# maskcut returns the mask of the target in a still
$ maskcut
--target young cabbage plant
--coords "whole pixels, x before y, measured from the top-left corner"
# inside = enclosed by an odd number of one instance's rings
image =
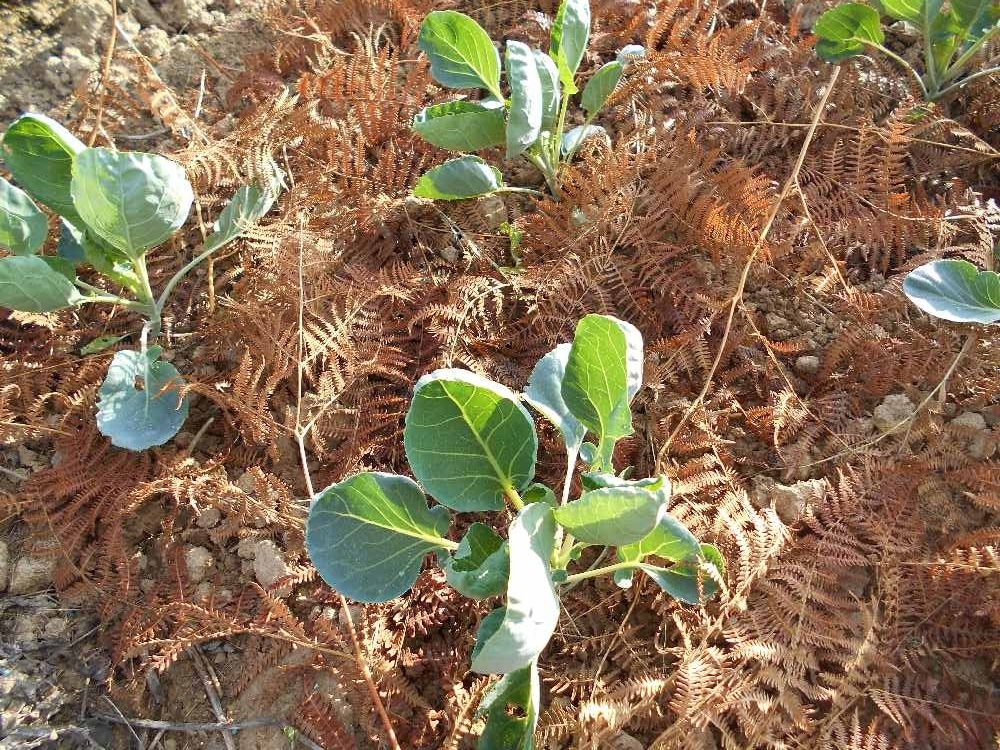
[[[878,50],[901,66],[915,79],[926,101],[936,101],[971,80],[1000,72],[1000,67],[992,67],[966,75],[970,63],[1000,31],[1000,5],[994,0],[950,0],[946,11],[943,0],[873,0],[873,4],[845,3],[828,10],[816,22],[813,31],[820,38],[815,49],[822,60],[834,63],[862,54],[869,50]],[[923,56],[923,74],[919,73],[911,64],[885,46],[881,15],[911,24],[920,33]]]
[[[416,115],[411,128],[429,143],[451,151],[466,152],[504,146],[507,158],[523,157],[542,173],[554,198],[560,197],[560,168],[571,161],[582,144],[592,137],[609,138],[602,127],[591,124],[619,83],[628,64],[643,57],[644,49],[634,44],[623,49],[616,60],[605,64],[587,81],[579,100],[585,116],[583,124],[566,130],[570,97],[580,92],[574,80],[588,43],[591,16],[588,0],[562,0],[553,24],[548,54],[513,40],[507,40],[503,62],[490,36],[472,18],[452,10],[430,12],[422,22],[418,45],[429,59],[431,76],[441,85],[455,89],[480,89],[486,97],[477,101],[459,99],[426,108]],[[441,200],[458,200],[499,192],[541,193],[529,188],[505,186],[501,172],[477,156],[463,155],[433,168],[420,177],[412,193],[418,197]],[[501,73],[505,72],[510,96],[505,96],[501,88]]]
[[[1000,322],[1000,275],[992,271],[980,271],[973,264],[961,259],[943,259],[929,262],[910,272],[904,280],[903,289],[910,301],[923,311],[935,317],[952,322],[988,324]]]
[[[414,479],[375,471],[355,475],[316,494],[308,516],[305,543],[321,578],[342,594],[359,602],[382,602],[404,594],[414,583],[428,553],[435,553],[451,587],[474,600],[499,597],[502,602],[480,622],[472,654],[471,668],[478,673],[503,675],[485,695],[478,710],[486,719],[479,750],[531,749],[540,701],[538,659],[558,624],[561,592],[585,579],[610,574],[619,586],[630,587],[634,573],[647,575],[662,590],[688,604],[702,604],[723,584],[724,560],[716,546],[701,543],[666,510],[672,492],[666,476],[634,480],[615,473],[611,458],[617,441],[633,433],[630,403],[642,384],[643,350],[641,335],[632,325],[608,316],[588,315],[578,323],[573,343],[560,345],[538,361],[522,394],[462,369],[441,369],[419,378],[405,421],[404,447]],[[551,422],[563,436],[568,466],[560,495],[534,480],[538,439],[526,403]],[[458,542],[448,538],[452,512],[467,513],[509,509],[515,514],[505,540],[485,523],[472,522]],[[570,499],[574,476],[580,458],[587,466],[581,477],[582,494]],[[580,569],[578,560],[586,547],[602,547],[589,567]],[[614,561],[600,565],[610,548],[616,549]]]
[[[186,222],[194,194],[181,166],[160,155],[87,147],[56,121],[42,115],[26,114],[10,125],[2,137],[2,159],[19,187],[0,178],[0,243],[13,254],[0,258],[0,307],[29,312],[49,312],[91,303],[124,306],[145,318],[138,351],[117,351],[98,395],[97,426],[116,446],[138,451],[166,442],[178,432],[186,417],[189,403],[177,393],[185,383],[171,363],[160,360],[162,348],[150,344],[160,335],[162,312],[172,290],[201,261],[238,237],[271,208],[281,187],[281,175],[275,166],[265,186],[242,186],[219,216],[199,253],[170,278],[157,295],[151,287],[147,264],[147,253],[167,240]],[[35,201],[61,217],[55,256],[39,254],[48,233],[48,220]],[[93,353],[114,345],[122,337],[103,337],[84,347],[84,353]],[[80,266],[88,266],[106,282],[101,287],[78,276]]]

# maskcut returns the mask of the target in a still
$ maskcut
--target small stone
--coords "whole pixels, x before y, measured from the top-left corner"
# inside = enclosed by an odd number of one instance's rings
[[[211,553],[204,547],[197,546],[188,548],[185,552],[185,561],[188,573],[189,582],[197,583],[203,580],[214,563],[214,559]]]
[[[44,628],[44,632],[46,637],[54,639],[63,638],[66,634],[69,626],[69,622],[66,618],[56,617],[48,620]]]
[[[196,586],[196,596],[203,600],[209,599],[213,593],[213,587],[211,583],[206,581],[203,581]]]
[[[256,540],[249,538],[245,538],[240,540],[237,546],[237,553],[240,558],[247,559],[253,559],[256,552]]]
[[[245,493],[251,496],[255,491],[255,486],[253,476],[249,472],[245,472],[235,481],[235,485]]]
[[[790,326],[789,321],[782,316],[775,313],[769,313],[764,317],[769,331],[782,330],[787,330]]]
[[[969,439],[968,443],[969,451],[973,457],[979,460],[985,460],[994,452],[996,445],[984,416],[977,412],[966,411],[953,419],[950,424],[980,433]]]
[[[9,549],[6,542],[0,541],[0,592],[5,591],[10,573],[9,567]]]
[[[221,519],[221,512],[218,508],[210,507],[204,510],[197,518],[196,523],[200,528],[207,529],[215,527]]]
[[[814,479],[797,482],[791,485],[784,485],[776,483],[770,489],[770,500],[777,514],[785,524],[790,524],[799,520],[807,511],[812,501],[823,497],[826,487],[825,483],[821,480]]]
[[[26,556],[17,560],[10,575],[9,588],[9,594],[14,596],[34,593],[49,588],[52,582],[52,577],[56,564],[56,557],[36,557]]]
[[[905,394],[890,394],[884,398],[881,404],[875,408],[872,417],[875,426],[880,432],[886,433],[899,429],[904,426],[914,414],[916,406]]]
[[[611,741],[609,746],[610,750],[645,750],[644,744],[630,734],[623,732],[619,732]]]
[[[951,424],[954,425],[984,431],[988,429],[985,418],[977,412],[966,411],[961,414],[952,420]]]
[[[820,363],[819,357],[812,355],[802,355],[797,358],[795,362],[795,370],[801,374],[808,375],[813,375],[817,373],[819,369]]]
[[[272,540],[261,540],[256,545],[254,560],[254,572],[257,580],[265,590],[270,590],[270,586],[277,580],[290,574],[291,570],[277,546]],[[291,592],[291,586],[284,586],[271,593],[279,597],[287,597]]]

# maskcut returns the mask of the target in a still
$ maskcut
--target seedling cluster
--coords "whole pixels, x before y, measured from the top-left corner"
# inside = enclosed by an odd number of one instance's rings
[[[505,146],[507,159],[523,157],[542,173],[554,198],[560,197],[560,171],[588,138],[609,136],[592,122],[620,82],[628,62],[642,58],[644,50],[636,44],[623,49],[616,60],[601,66],[583,88],[580,105],[586,115],[583,124],[566,131],[568,105],[579,90],[574,80],[589,40],[591,14],[588,0],[562,0],[553,24],[548,55],[513,39],[506,42],[504,61],[509,97],[501,90],[501,61],[496,47],[485,30],[470,17],[455,11],[435,11],[428,14],[422,23],[418,44],[431,63],[430,73],[439,84],[452,89],[479,89],[487,95],[479,101],[459,99],[423,109],[413,120],[412,129],[428,142],[441,148],[461,152]],[[500,170],[474,155],[464,155],[432,168],[419,179],[413,192],[416,197],[441,200],[458,200],[499,192],[539,192],[530,188],[505,186]]]
[[[579,321],[572,344],[560,345],[538,361],[522,394],[462,369],[441,369],[419,378],[405,421],[404,444],[413,478],[371,471],[355,475],[316,494],[305,529],[308,552],[321,577],[337,591],[359,602],[382,602],[401,595],[414,584],[427,553],[435,553],[450,585],[473,600],[501,596],[504,603],[481,620],[470,665],[478,673],[503,675],[484,696],[478,711],[487,718],[479,750],[531,750],[540,701],[538,658],[552,636],[560,615],[560,592],[587,578],[610,574],[619,586],[630,587],[634,573],[645,574],[666,592],[686,603],[701,604],[722,586],[724,561],[716,546],[701,543],[667,511],[671,484],[665,476],[637,479],[613,471],[612,454],[617,441],[633,433],[630,403],[642,384],[643,343],[635,327],[609,316],[589,315]],[[558,501],[552,488],[534,481],[538,439],[527,403],[559,429],[567,452],[567,470]],[[485,523],[473,522],[458,543],[447,537],[452,514],[503,510],[508,507],[515,513],[506,541]],[[572,570],[587,547],[603,547],[590,568]],[[580,475],[581,495],[570,500],[578,460],[588,466]],[[616,549],[614,562],[599,566],[610,548]],[[429,507],[427,493],[440,503]]]
[[[0,244],[13,254],[0,259],[0,307],[40,314],[87,304],[112,304],[135,311],[145,318],[138,351],[116,351],[98,395],[97,425],[115,446],[138,451],[162,444],[177,434],[187,416],[188,400],[177,393],[185,384],[174,365],[161,360],[162,348],[151,343],[161,334],[161,314],[172,290],[196,265],[235,239],[270,209],[280,189],[281,176],[276,166],[265,187],[243,186],[220,214],[198,255],[173,275],[156,295],[151,287],[146,258],[149,251],[162,244],[186,223],[194,192],[179,164],[154,154],[87,147],[57,122],[42,115],[26,114],[11,124],[2,137],[2,153],[5,164],[20,188],[0,178]],[[40,255],[48,233],[48,220],[35,201],[57,213],[61,225],[55,255]],[[123,337],[102,337],[83,347],[82,354],[95,353],[118,343]],[[86,265],[118,293],[87,282],[77,274]]]
[[[945,12],[943,0],[873,0],[872,5],[860,3],[844,3],[825,12],[817,21],[813,30],[819,38],[816,48],[817,54],[825,61],[835,63],[874,50],[881,52],[902,67],[913,77],[926,101],[936,101],[971,80],[1000,72],[1000,68],[994,67],[966,75],[970,63],[1000,31],[1000,5],[994,0],[951,0]],[[923,73],[919,73],[910,63],[886,47],[881,21],[883,15],[912,25],[920,33],[923,56]]]

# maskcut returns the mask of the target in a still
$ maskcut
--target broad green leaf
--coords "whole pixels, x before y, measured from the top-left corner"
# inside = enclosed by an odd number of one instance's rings
[[[484,88],[499,100],[504,99],[499,87],[500,69],[499,54],[491,39],[478,23],[466,15],[455,11],[432,11],[425,18],[421,26],[418,42],[418,46],[427,56],[430,62],[432,77],[442,85],[452,88]]]
[[[503,185],[502,177],[499,171],[477,156],[463,156],[448,161],[429,170],[419,178],[413,190],[414,197],[444,200],[459,200],[486,195],[500,189]]]
[[[980,271],[971,263],[957,258],[929,262],[910,272],[904,280],[903,289],[910,301],[922,310],[938,318],[959,323],[994,323],[1000,321],[1000,275],[991,271]]]
[[[678,563],[668,569],[644,564],[639,566],[661,589],[687,604],[699,604],[703,601],[699,598],[699,578],[701,585],[701,592],[706,600],[718,592],[719,586],[711,577],[698,570],[698,563]],[[714,545],[705,544],[701,545],[701,559],[714,566],[721,576],[725,571],[724,559],[719,551]]]
[[[280,189],[280,182],[262,188],[256,185],[249,185],[240,187],[222,211],[213,226],[213,232],[205,240],[204,251],[218,249],[244,233],[269,211],[274,204]]]
[[[532,55],[534,59],[540,82],[542,94],[542,130],[552,131],[557,123],[561,99],[559,73],[555,64],[549,56],[539,50],[532,50]]]
[[[556,507],[557,503],[553,490],[544,484],[534,483],[529,486],[522,494],[522,501],[526,504],[541,502],[546,503],[552,507]]]
[[[606,130],[601,126],[595,125],[580,125],[571,129],[564,134],[560,146],[560,152],[566,158],[573,154],[588,140],[592,138],[601,138],[610,146],[610,138],[607,134]]]
[[[1000,19],[1000,5],[994,0],[950,0],[951,15],[955,20],[959,31],[959,36],[974,41],[979,38]]]
[[[113,346],[127,337],[127,334],[117,336],[107,335],[98,337],[92,340],[80,349],[80,354],[85,356],[98,353],[107,349]]]
[[[641,562],[651,555],[675,562],[686,562],[701,556],[701,549],[697,540],[686,527],[666,512],[661,517],[653,531],[635,543],[619,547],[617,551],[619,562]]]
[[[47,235],[48,227],[46,216],[37,207],[28,195],[0,177],[0,247],[6,247],[15,255],[28,255],[36,253],[43,243]]]
[[[141,351],[119,351],[114,355],[105,379],[98,392],[97,425],[100,432],[111,439],[112,445],[134,451],[140,451],[166,443],[179,431],[188,415],[189,399],[178,395],[178,391],[185,383],[172,363],[160,361],[161,347],[151,346],[144,355]]]
[[[604,105],[619,83],[624,71],[624,63],[617,61],[604,64],[591,78],[584,88],[581,98],[581,106],[587,113],[589,117],[593,117]]]
[[[73,267],[62,259],[30,255],[0,257],[0,307],[27,312],[49,312],[76,305],[85,300],[73,283]]]
[[[540,701],[540,685],[536,659],[528,665],[505,675],[492,686],[483,697],[477,710],[476,717],[486,715],[486,725],[477,745],[477,750],[535,750],[534,733],[538,717]]]
[[[638,330],[629,324],[609,316],[588,315],[579,322],[568,358],[561,389],[563,399],[570,411],[585,427],[598,436],[599,442],[594,464],[600,470],[610,469],[611,455],[616,440],[632,433],[630,402],[641,386],[643,361],[642,340]]]
[[[599,545],[620,546],[638,542],[651,533],[665,511],[666,495],[655,488],[623,487],[610,487],[582,493],[581,498],[553,510],[555,520],[571,534],[582,542]]]
[[[507,42],[505,60],[506,71],[510,87],[510,102],[506,132],[506,158],[512,158],[521,154],[537,141],[541,131],[544,105],[541,81],[535,59],[530,48],[523,43],[511,40]]]
[[[905,20],[915,24],[920,28],[923,24],[925,8],[927,4],[924,0],[879,0],[873,4],[885,14],[897,20]]]
[[[425,108],[414,117],[412,127],[424,140],[440,148],[456,151],[475,151],[496,146],[505,142],[505,128],[503,107],[488,107],[478,102],[454,101]]]
[[[60,232],[56,247],[58,256],[75,264],[80,264],[86,262],[86,253],[83,244],[83,232],[75,227],[66,220],[60,219]]]
[[[828,10],[819,18],[814,26],[813,31],[819,38],[816,48],[817,55],[826,62],[835,63],[862,53],[867,45],[882,45],[884,37],[878,12],[870,6],[859,3],[846,3]]]
[[[555,62],[567,95],[575,93],[578,89],[573,81],[587,46],[590,30],[591,15],[589,0],[563,0],[558,10],[551,30],[550,47],[549,53]]]
[[[184,224],[193,200],[193,190],[180,165],[161,156],[136,152],[117,152],[103,148],[88,148],[78,154],[74,161],[71,188],[74,204],[87,226],[95,235],[132,259],[139,258],[149,249],[163,242]]]
[[[450,585],[462,594],[472,599],[481,599],[501,594],[505,588],[509,567],[509,552],[503,539],[487,526],[481,523],[474,523],[469,528],[453,555],[448,560],[444,567],[447,579]]]
[[[344,596],[360,602],[382,602],[398,597],[413,585],[419,573],[425,554],[444,548],[443,539],[450,522],[448,510],[441,506],[428,508],[427,499],[420,487],[408,477],[376,472],[367,472],[353,476],[318,493],[311,506],[306,525],[306,545],[311,559],[323,580]]]
[[[572,414],[563,399],[561,387],[571,344],[561,344],[538,361],[529,378],[524,394],[525,400],[561,431],[568,452],[575,457],[586,434],[586,429]]]
[[[85,145],[57,122],[41,114],[26,114],[10,124],[3,137],[3,158],[12,175],[21,187],[34,198],[68,220],[78,225],[83,224],[74,205],[70,190],[72,167],[75,155],[85,149]]]
[[[534,477],[537,442],[533,421],[514,393],[507,388],[465,370],[455,369],[440,369],[422,377],[416,384],[413,399],[405,420],[404,447],[413,473],[427,491],[441,503],[459,511],[499,510],[503,508],[505,495],[525,489]]]
[[[611,473],[593,472],[581,473],[581,482],[585,491],[613,487],[637,487],[659,492],[664,495],[664,501],[670,500],[671,488],[668,480],[664,477],[652,477],[635,480],[631,480],[624,476],[617,476]]]
[[[550,577],[549,561],[554,548],[555,525],[551,508],[545,503],[536,503],[525,506],[509,527],[510,568],[507,590],[507,605],[491,613],[481,622],[472,656],[471,670],[484,674],[514,672],[533,661],[547,644],[556,626],[559,616],[559,601]]]

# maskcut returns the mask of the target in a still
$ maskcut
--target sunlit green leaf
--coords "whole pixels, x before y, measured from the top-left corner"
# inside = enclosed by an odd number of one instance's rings
[[[134,260],[168,238],[184,224],[193,200],[192,188],[179,164],[158,155],[133,152],[118,152],[103,148],[88,148],[75,156],[71,188],[74,204],[89,229],[98,237]]]
[[[450,525],[448,510],[440,506],[428,508],[426,496],[417,484],[407,477],[384,473],[368,472],[353,476],[318,493],[310,509],[306,527],[306,544],[312,561],[323,580],[344,596],[363,602],[380,602],[395,598],[411,587],[418,577],[425,554],[444,548],[442,540]]]
[[[449,584],[465,596],[475,599],[480,599],[501,594],[505,588],[509,567],[509,554],[506,543],[492,529],[481,523],[473,523],[461,541],[459,547],[448,560],[444,568]]]
[[[13,177],[22,188],[35,199],[75,224],[83,224],[74,205],[70,190],[72,165],[75,157],[86,146],[56,121],[41,114],[26,114],[14,121],[8,128],[3,137],[3,158]]]
[[[507,159],[518,156],[535,143],[541,131],[544,105],[541,80],[535,59],[529,46],[511,39],[506,46],[505,65],[511,93],[506,132]]]
[[[503,107],[487,106],[479,102],[455,101],[426,108],[415,116],[412,127],[423,139],[437,147],[455,151],[475,151],[499,145],[505,141],[505,127]]]
[[[859,3],[845,3],[826,11],[817,21],[813,29],[819,40],[816,46],[816,51],[820,58],[828,62],[835,63],[862,53],[868,45],[882,45],[884,37],[878,12],[870,6]]]
[[[472,656],[472,670],[484,674],[513,672],[531,663],[546,646],[557,624],[560,610],[559,601],[552,583],[549,563],[554,547],[555,526],[552,508],[545,503],[534,503],[523,507],[509,528],[510,569],[508,581],[506,606],[491,613],[481,622]]]
[[[492,686],[483,697],[475,715],[479,716],[486,715],[486,725],[477,745],[477,750],[534,750],[534,733],[538,717],[540,701],[540,689],[537,660],[533,660],[529,665],[505,675]]]
[[[445,200],[459,200],[490,194],[503,186],[502,176],[499,171],[477,156],[463,156],[446,162],[429,170],[419,178],[413,190],[413,195],[422,198]]]
[[[0,307],[27,312],[49,312],[79,304],[84,298],[73,283],[73,266],[62,259],[32,255],[0,257]]]
[[[498,510],[504,507],[504,498],[512,491],[520,492],[528,486],[534,476],[537,440],[532,419],[515,394],[505,387],[465,370],[441,369],[424,376],[416,384],[413,399],[405,420],[404,445],[412,471],[427,491],[441,503],[460,511]]]
[[[574,78],[584,54],[589,39],[591,16],[589,0],[563,0],[559,7],[551,30],[550,47],[549,53],[555,62],[567,94],[572,94],[578,90],[574,82]]]
[[[0,247],[6,247],[15,255],[25,255],[34,254],[42,245],[46,239],[48,228],[46,216],[38,208],[28,195],[0,177]]]
[[[276,173],[273,180],[267,186],[249,185],[240,187],[222,211],[213,226],[213,232],[205,239],[204,250],[218,249],[244,233],[270,211],[280,191],[280,179]]]
[[[538,50],[532,50],[532,55],[534,59],[539,76],[542,94],[542,121],[541,126],[542,130],[553,131],[557,121],[561,99],[559,72],[551,57]]]
[[[500,63],[498,51],[486,32],[471,18],[454,10],[432,11],[425,18],[421,27],[417,46],[427,55],[431,65],[431,76],[442,85],[452,88],[482,88],[487,90],[496,98],[502,100],[503,96],[499,89]]]
[[[957,258],[929,262],[909,273],[904,280],[903,289],[910,300],[921,310],[941,319],[961,323],[994,323],[1000,321],[1000,275],[991,271],[980,271],[971,263]]]
[[[605,141],[609,148],[611,143],[606,131],[602,126],[594,125],[580,125],[571,129],[564,134],[561,142],[560,151],[563,156],[568,158],[570,154],[576,153],[583,144],[592,138],[600,138]]]
[[[178,394],[185,383],[172,363],[160,361],[161,347],[151,346],[144,355],[141,351],[120,351],[115,354],[98,394],[97,425],[100,432],[111,439],[112,445],[134,451],[140,451],[166,443],[180,430],[188,414],[189,399]]]
[[[600,110],[618,85],[624,70],[623,62],[614,61],[605,64],[591,77],[584,88],[581,98],[581,106],[591,117]]]
[[[697,540],[686,527],[669,514],[665,513],[659,519],[655,528],[638,542],[619,547],[617,556],[621,562],[640,562],[651,555],[675,562],[690,561],[700,556],[701,550]]]
[[[113,335],[106,335],[97,337],[89,342],[80,349],[80,354],[85,356],[95,354],[104,351],[118,343],[127,337],[127,335],[111,336]]]
[[[554,516],[557,522],[576,538],[585,543],[612,546],[628,545],[638,542],[651,533],[665,510],[666,493],[658,492],[655,486],[648,488],[626,487],[610,487],[584,492],[580,498],[554,510]]]
[[[541,358],[536,364],[530,376],[524,394],[526,401],[561,431],[565,445],[571,455],[575,455],[586,434],[586,428],[572,415],[563,398],[561,390],[564,373],[571,348],[571,344],[562,344]]]

